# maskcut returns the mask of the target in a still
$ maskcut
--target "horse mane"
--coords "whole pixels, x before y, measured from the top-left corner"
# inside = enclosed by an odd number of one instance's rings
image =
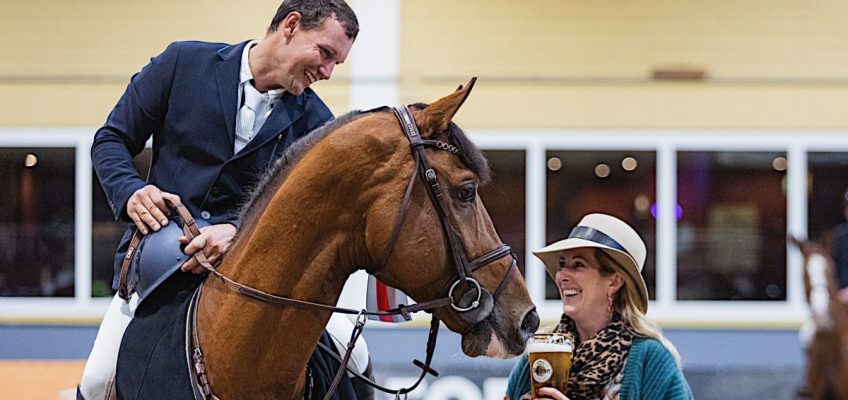
[[[239,221],[243,222],[260,203],[265,203],[260,200],[266,198],[265,194],[271,187],[276,188],[283,183],[293,168],[308,151],[332,132],[341,127],[370,113],[370,111],[364,111],[354,110],[338,118],[334,119],[315,129],[302,138],[296,141],[267,169],[255,186],[241,210],[239,216]],[[268,193],[269,197],[273,193]]]
[[[388,110],[388,106],[365,111],[354,110],[317,128],[292,145],[278,158],[257,183],[241,210],[239,216],[242,225],[257,207],[264,208],[274,189],[281,186],[293,168],[307,152],[319,142],[335,130],[368,114]],[[459,157],[463,164],[476,174],[482,187],[491,180],[491,174],[488,162],[480,149],[468,139],[464,131],[451,121],[445,133],[451,143],[459,149]],[[418,109],[426,108],[427,104],[417,103],[411,106]]]

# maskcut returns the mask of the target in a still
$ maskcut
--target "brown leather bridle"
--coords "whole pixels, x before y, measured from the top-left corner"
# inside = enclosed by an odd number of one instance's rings
[[[380,265],[384,266],[393,250],[406,214],[417,175],[421,176],[426,190],[438,215],[447,247],[457,272],[458,278],[449,288],[447,298],[451,300],[450,306],[460,314],[466,322],[473,324],[484,320],[492,310],[494,300],[498,297],[509,281],[517,265],[516,257],[509,246],[505,244],[481,256],[469,261],[459,237],[450,220],[444,194],[437,180],[437,174],[428,162],[424,147],[427,146],[450,152],[455,155],[459,155],[459,149],[452,145],[439,141],[421,139],[412,114],[406,106],[396,106],[391,108],[397,118],[405,135],[409,141],[415,164],[392,233],[391,240]],[[512,264],[495,290],[494,294],[490,294],[473,276],[473,272],[507,255],[513,255]],[[461,296],[459,302],[455,299],[454,292],[462,284],[472,287]],[[482,307],[487,311],[483,313],[470,313]],[[461,300],[471,300],[462,305]]]
[[[406,106],[391,107],[410,143],[414,165],[389,242],[376,271],[386,265],[395,245],[411,200],[411,195],[417,176],[421,176],[425,188],[438,215],[447,249],[457,271],[458,279],[451,284],[446,296],[408,306],[401,305],[394,309],[374,312],[350,309],[274,295],[235,281],[218,271],[198,252],[194,256],[201,265],[230,289],[250,298],[271,304],[286,305],[332,312],[357,315],[357,321],[345,355],[339,359],[341,366],[325,398],[330,399],[346,369],[355,343],[362,331],[366,316],[401,315],[407,320],[411,319],[411,312],[429,311],[450,305],[468,325],[479,323],[490,315],[494,308],[494,303],[512,277],[517,267],[516,255],[508,245],[504,244],[489,252],[469,261],[458,235],[450,220],[444,194],[438,182],[436,173],[427,160],[425,146],[459,155],[459,148],[441,141],[422,139],[411,112]],[[196,307],[203,287],[202,282],[192,299],[187,319],[192,339],[192,357],[197,375],[197,382],[202,389],[201,395],[207,399],[213,398],[206,374],[204,359],[198,340]],[[439,325],[438,317],[432,316],[425,363],[414,359],[414,364],[423,370],[416,383],[410,387],[394,390],[383,388],[354,370],[350,371],[377,389],[398,396],[407,394],[416,388],[427,373],[438,375],[430,366]],[[512,263],[493,294],[483,287],[473,276],[473,272],[507,255],[512,255]],[[184,223],[183,229],[190,241],[200,233],[191,216],[181,204],[172,204],[177,210]],[[119,292],[122,297],[128,298],[126,277],[132,252],[138,243],[136,231],[122,269]],[[462,286],[469,289],[457,296],[454,291]]]

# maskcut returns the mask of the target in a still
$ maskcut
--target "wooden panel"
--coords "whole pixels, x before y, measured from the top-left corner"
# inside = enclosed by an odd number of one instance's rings
[[[191,0],[176,2],[157,0],[139,2],[86,0],[70,2],[39,0],[20,2],[0,0],[0,24],[3,28],[0,45],[4,50],[0,66],[0,126],[96,126],[101,124],[122,93],[131,76],[145,65],[151,57],[161,53],[169,43],[179,40],[198,40],[233,43],[253,38],[262,39],[280,0],[260,0],[249,4],[219,0],[211,1]],[[315,87],[335,113],[347,112],[347,65],[335,69],[334,76],[343,78],[337,81],[320,83]]]
[[[840,0],[817,1],[815,5],[799,0],[791,1],[745,0],[732,2],[653,0],[618,1],[614,0],[585,1],[535,0],[520,2],[501,0],[474,0],[468,1],[435,0],[424,2],[403,2],[403,73],[427,79],[437,79],[444,76],[471,75],[526,78],[531,77],[648,77],[652,68],[659,66],[689,66],[706,69],[711,77],[823,79],[847,79],[848,73],[848,25],[843,22],[848,15],[848,3]]]
[[[596,85],[528,85],[491,82],[481,78],[457,115],[457,120],[464,128],[517,129],[596,128],[613,128],[636,129],[644,128],[729,129],[844,129],[848,124],[848,114],[843,111],[848,102],[848,87],[773,87],[753,88],[745,86],[712,86],[699,84],[651,83],[616,86]],[[461,80],[453,84],[424,84],[416,86],[415,92],[404,96],[404,102],[432,101],[453,91]]]
[[[846,125],[845,101],[848,97],[848,33],[848,1],[830,0],[820,2],[747,0],[733,2],[650,0],[619,1],[611,0],[587,1],[534,0],[523,2],[499,0],[461,1],[436,0],[424,2],[403,2],[402,75],[401,94],[404,101],[430,101],[445,94],[472,76],[481,77],[474,95],[459,116],[468,126],[496,128],[684,128],[843,129]],[[708,79],[702,82],[652,82],[651,73],[658,68],[704,70]]]
[[[81,126],[98,127],[104,123],[106,118],[126,88],[126,83],[117,84],[107,83],[73,83],[59,84],[44,82],[21,82],[9,84],[0,84],[0,119],[0,125],[19,127],[33,126],[44,127],[70,127]],[[319,82],[314,88],[337,116],[348,111],[347,83],[342,82]],[[125,80],[129,82],[129,75]]]

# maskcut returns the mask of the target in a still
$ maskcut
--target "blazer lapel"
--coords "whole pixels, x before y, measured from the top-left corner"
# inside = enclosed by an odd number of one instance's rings
[[[228,135],[230,148],[232,150],[234,143],[234,130],[235,120],[238,109],[237,99],[238,93],[238,82],[241,63],[241,57],[244,47],[249,42],[244,42],[239,44],[225,47],[218,51],[221,60],[216,66],[216,80],[220,107]]]
[[[239,153],[234,156],[235,160],[261,147],[287,129],[304,114],[302,108],[297,101],[297,97],[285,93],[276,105],[257,134]]]

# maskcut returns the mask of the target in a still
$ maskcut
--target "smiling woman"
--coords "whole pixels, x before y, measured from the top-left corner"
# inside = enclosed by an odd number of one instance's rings
[[[632,227],[619,219],[605,214],[589,214],[582,219],[567,238],[534,252],[537,257],[544,262],[547,272],[554,280],[562,298],[563,314],[560,323],[553,329],[575,344],[566,393],[551,387],[541,388],[536,395],[556,399],[616,399],[620,397],[631,399],[692,399],[692,394],[680,368],[679,356],[675,348],[645,316],[648,305],[647,289],[641,274],[647,254],[645,243]],[[507,397],[513,400],[525,399],[530,388],[528,359],[525,355],[516,366],[510,376]]]

